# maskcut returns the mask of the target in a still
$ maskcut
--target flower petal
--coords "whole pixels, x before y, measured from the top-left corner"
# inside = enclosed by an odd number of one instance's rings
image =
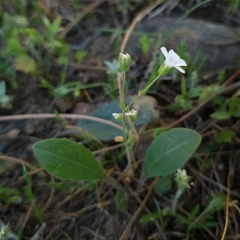
[[[174,50],[170,50],[169,53],[169,57],[177,61],[180,59],[179,55],[174,52]]]
[[[181,67],[178,66],[175,66],[175,68],[179,71],[183,73],[185,73],[185,69],[184,71]]]
[[[175,51],[171,49],[168,53],[167,49],[165,47],[161,47],[161,50],[165,57],[166,58],[164,63],[167,68],[173,68],[173,67],[179,70],[180,72],[185,73],[185,71],[179,66],[187,66],[186,62],[182,59],[180,57],[176,52],[175,54]]]
[[[164,55],[167,60],[169,58],[168,54],[169,55],[165,47],[161,47],[161,50]]]
[[[176,62],[175,66],[187,66],[186,62],[184,60],[180,59],[179,59],[177,63]]]

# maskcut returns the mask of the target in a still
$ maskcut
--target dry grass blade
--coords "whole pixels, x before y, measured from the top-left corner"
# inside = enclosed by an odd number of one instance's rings
[[[70,22],[60,34],[60,35],[63,39],[64,37],[78,22],[85,16],[89,13],[91,13],[96,7],[105,2],[105,0],[95,0],[97,1],[93,1],[93,3],[89,4],[79,16]]]
[[[122,130],[122,127],[110,121],[95,117],[78,114],[58,114],[60,115],[43,113],[41,114],[31,114],[27,115],[23,114],[17,115],[4,116],[0,116],[0,121],[18,120],[25,119],[52,119],[58,117],[62,118],[77,119],[85,119],[98,122],[112,126],[118,129]]]

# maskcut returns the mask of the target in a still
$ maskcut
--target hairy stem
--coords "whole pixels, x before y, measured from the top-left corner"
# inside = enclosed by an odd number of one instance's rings
[[[124,70],[121,74],[122,82],[121,86],[122,90],[121,102],[120,105],[122,109],[123,113],[123,118],[122,122],[123,134],[124,142],[126,150],[127,157],[128,163],[129,173],[131,177],[133,173],[132,166],[131,155],[129,146],[128,145],[127,137],[127,133],[130,134],[127,130],[127,125],[126,116],[125,114],[127,110],[125,102],[125,80],[126,82],[125,76],[125,72]]]

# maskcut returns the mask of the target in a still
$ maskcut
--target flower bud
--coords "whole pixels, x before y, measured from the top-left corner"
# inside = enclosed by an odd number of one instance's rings
[[[119,54],[119,70],[122,71],[126,71],[130,68],[131,62],[131,56],[127,53],[124,54],[120,53]]]
[[[189,185],[190,177],[187,175],[185,170],[183,170],[177,169],[176,178],[177,179],[175,179],[178,185],[178,187],[181,191],[182,190],[187,187],[189,188],[190,187]]]

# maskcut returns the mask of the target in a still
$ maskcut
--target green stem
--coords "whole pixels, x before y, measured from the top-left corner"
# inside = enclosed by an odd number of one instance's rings
[[[126,111],[125,96],[125,71],[122,71],[121,76],[122,79],[121,84],[122,82],[121,87],[122,88],[121,105],[120,103],[123,113],[123,118],[122,123],[123,133],[124,143],[126,151],[128,163],[129,171],[130,176],[132,176],[133,172],[132,168],[132,164],[130,150],[128,146],[127,139],[127,131],[126,127],[127,123],[126,120],[126,116],[125,114],[127,110]]]
[[[161,75],[159,75],[161,74],[157,75],[157,77],[153,80],[151,82],[146,88],[139,92],[137,96],[132,99],[130,103],[129,103],[125,109],[125,110],[129,109],[132,104],[140,97],[145,94],[150,87],[156,82]]]
[[[179,199],[184,191],[184,189],[182,190],[178,189],[175,196],[173,201],[172,204],[172,212],[175,213],[176,211],[177,204],[179,200]]]

